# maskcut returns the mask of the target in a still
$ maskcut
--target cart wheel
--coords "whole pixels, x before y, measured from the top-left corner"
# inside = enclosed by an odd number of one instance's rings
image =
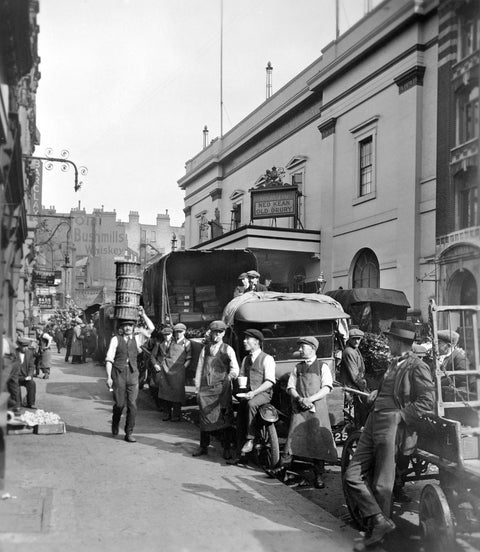
[[[358,442],[362,433],[360,429],[350,434],[344,444],[341,459],[341,469],[343,493],[346,501],[347,507],[352,518],[357,527],[361,530],[365,530],[366,528],[363,517],[359,511],[358,507],[349,495],[348,490],[344,482],[344,475],[356,450]]]
[[[423,489],[421,494],[419,512],[419,521],[421,534],[424,541],[426,552],[449,552],[455,548],[455,529],[449,505],[443,490],[438,485],[427,484]]]
[[[264,471],[271,477],[275,477],[272,471],[272,469],[278,466],[280,459],[280,454],[278,437],[274,423],[269,424],[264,424],[261,426],[259,438],[259,446],[255,448],[258,462]]]

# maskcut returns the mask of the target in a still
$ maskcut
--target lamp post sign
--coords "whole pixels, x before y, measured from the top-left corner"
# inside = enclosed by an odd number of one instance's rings
[[[270,187],[255,189],[251,190],[251,220],[269,218],[292,217],[297,220],[298,214],[298,198],[299,192],[297,186],[280,186],[276,187]]]

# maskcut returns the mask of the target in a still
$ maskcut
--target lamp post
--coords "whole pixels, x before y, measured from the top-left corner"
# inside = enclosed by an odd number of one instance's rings
[[[173,252],[176,250],[177,246],[177,241],[178,241],[175,233],[172,233],[171,246],[171,251]]]
[[[323,294],[327,281],[324,276],[324,272],[322,270],[320,273],[319,279],[318,277],[316,284],[317,284],[317,293],[322,294]]]

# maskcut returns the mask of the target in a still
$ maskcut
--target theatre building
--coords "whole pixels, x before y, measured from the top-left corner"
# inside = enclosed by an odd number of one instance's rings
[[[272,280],[271,289],[295,291],[315,291],[322,271],[327,282],[325,289],[372,287],[392,288],[405,292],[412,308],[425,312],[429,298],[435,294],[435,231],[438,47],[438,2],[421,2],[410,0],[386,0],[321,51],[321,56],[226,134],[214,140],[186,163],[186,174],[178,181],[185,194],[185,247],[197,249],[248,248],[258,257],[260,273]]]

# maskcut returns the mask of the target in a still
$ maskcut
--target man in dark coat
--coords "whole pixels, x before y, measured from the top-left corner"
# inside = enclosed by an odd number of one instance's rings
[[[469,362],[464,351],[456,346],[460,337],[458,333],[452,330],[441,330],[437,332],[439,354],[442,373],[464,370],[469,370]],[[454,374],[446,375],[441,379],[443,401],[459,401],[477,398],[471,394],[476,395],[476,378],[463,375],[455,376]],[[467,387],[471,387],[471,392],[469,396]]]
[[[17,353],[19,369],[18,372],[18,382],[20,387],[25,387],[27,394],[26,400],[28,408],[35,409],[36,395],[36,384],[33,378],[35,371],[35,360],[33,351],[29,347],[31,341],[20,336],[17,340]]]
[[[251,270],[247,272],[247,274],[250,284],[250,288],[246,291],[254,291],[261,292],[268,291],[268,288],[264,285],[259,283],[260,274],[256,271],[255,270]]]
[[[368,528],[364,542],[365,546],[372,546],[382,541],[385,535],[396,528],[390,517],[392,494],[395,478],[396,452],[406,455],[413,453],[416,442],[415,425],[423,414],[432,413],[434,404],[434,385],[429,367],[410,351],[415,335],[415,325],[406,321],[392,321],[390,329],[387,335],[391,352],[395,356],[388,369],[378,390],[372,392],[370,398],[376,402],[368,418],[354,455],[344,475],[344,488],[351,501],[355,503],[363,517]],[[400,444],[399,451],[396,444]]]

